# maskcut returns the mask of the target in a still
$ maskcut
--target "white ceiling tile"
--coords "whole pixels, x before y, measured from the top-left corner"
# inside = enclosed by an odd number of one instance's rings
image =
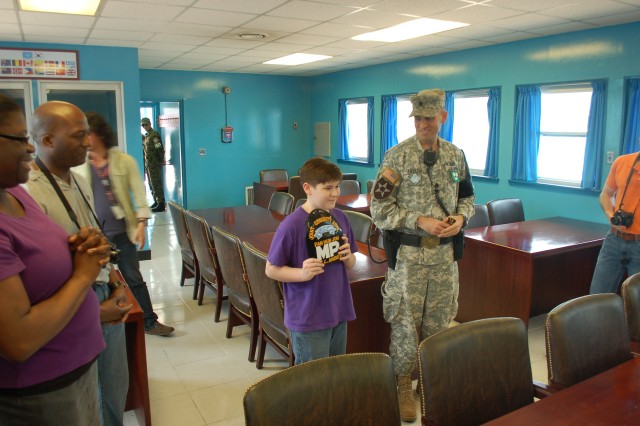
[[[354,40],[349,38],[347,39],[340,40],[336,42],[327,44],[326,47],[334,47],[348,49],[360,50],[367,49],[387,44],[387,43],[376,41],[368,41]]]
[[[192,50],[193,46],[181,44],[166,43],[152,42],[146,42],[142,47],[146,49],[157,50],[163,50],[177,52],[186,52]]]
[[[521,15],[492,21],[491,26],[499,28],[503,28],[516,31],[525,31],[537,28],[563,24],[569,22],[565,19],[554,17],[547,17],[535,14],[528,14],[526,15]]]
[[[310,19],[318,21],[327,21],[345,15],[354,11],[354,8],[311,1],[291,1],[267,13],[267,15],[297,19]]]
[[[190,65],[184,65],[167,63],[157,67],[157,69],[177,70],[186,71],[193,71],[192,66]]]
[[[289,0],[262,0],[258,1],[254,0],[199,0],[192,6],[198,8],[214,9],[224,11],[233,11],[254,14],[256,15],[265,13],[287,2]]]
[[[32,25],[23,25],[23,30],[24,34],[29,35],[50,35],[62,37],[66,37],[83,38],[87,37],[89,33],[89,29],[83,28],[73,28],[55,27]]]
[[[169,25],[169,21],[145,20],[143,26],[140,25],[140,21],[138,18],[134,19],[117,18],[99,17],[96,22],[94,28],[98,29],[120,31],[135,31],[156,32],[161,31]]]
[[[20,39],[21,37],[20,27],[16,24],[12,24],[4,23],[0,26],[0,34],[3,34],[3,40],[5,39],[4,35],[9,34],[16,34]]]
[[[380,0],[315,0],[315,1],[323,3],[333,4],[337,5],[348,6],[365,7],[370,6],[375,4]]]
[[[623,14],[611,15],[585,20],[586,23],[597,25],[602,25],[602,26],[618,24],[640,21],[640,10],[635,12],[630,12]]]
[[[72,44],[83,44],[85,39],[84,38],[68,37],[61,36],[43,35],[24,35],[24,42],[35,43],[49,43]]]
[[[602,11],[605,6],[608,15],[619,14],[628,12],[637,11],[637,7],[628,4],[605,0],[584,0],[579,3],[579,5],[573,4],[552,8],[539,13],[546,15],[564,18],[570,20],[577,20],[596,19],[604,15]]]
[[[492,0],[490,5],[518,10],[530,12],[540,11],[546,9],[565,5],[569,4],[573,4],[577,7],[579,7],[579,0],[534,0],[536,1],[528,0]]]
[[[225,34],[233,28],[231,27],[207,25],[201,25],[192,23],[170,22],[162,31],[171,34],[175,34],[210,37],[216,37]]]
[[[223,61],[221,62],[216,62],[203,67],[198,68],[198,71],[221,72],[229,72],[234,71],[241,66],[227,63]]]
[[[220,38],[216,38],[207,43],[206,42],[206,46],[219,47],[223,47],[241,49],[251,49],[258,46],[265,44],[267,42],[250,40],[245,40],[237,38],[230,38],[222,37]]]
[[[430,0],[426,1],[404,0],[386,0],[375,4],[370,8],[382,12],[401,14],[412,15],[423,17],[430,17],[435,14],[451,10],[464,6],[466,3],[458,1],[446,0]]]
[[[304,30],[300,32],[304,34],[318,35],[332,37],[343,37],[341,38],[351,37],[373,30],[373,27],[367,27],[330,23],[323,23]]]
[[[163,33],[159,33],[151,37],[150,41],[157,42],[166,42],[183,44],[187,44],[197,46],[202,45],[210,41],[211,41],[212,37],[194,36],[183,35]]]
[[[129,2],[113,0],[107,0],[100,16],[120,18],[127,18],[138,17],[142,26],[146,19],[155,20],[172,20],[185,10],[185,7],[169,5],[155,5],[151,7],[147,4],[136,2]]]
[[[504,8],[492,7],[489,5],[476,5],[434,15],[430,18],[473,24],[490,22],[498,19],[502,19],[523,14],[524,12],[516,10]]]
[[[520,40],[527,39],[539,36],[538,34],[534,34],[527,32],[513,32],[503,35],[499,36],[495,36],[484,38],[484,40],[496,43],[506,43]]]
[[[193,23],[217,26],[240,26],[253,19],[256,15],[251,14],[203,9],[191,8],[177,18],[176,21],[181,22]]]
[[[73,28],[91,28],[96,20],[96,17],[63,14],[59,14],[35,12],[26,12],[20,11],[19,14],[20,21],[24,24],[33,25],[57,26]]]
[[[544,35],[551,35],[555,34],[571,32],[575,31],[584,30],[596,27],[598,25],[584,22],[568,22],[563,24],[546,26],[546,27],[537,28],[533,30],[536,33]]]
[[[223,59],[227,58],[229,55],[221,54],[206,54],[200,53],[188,52],[176,58],[175,60],[192,61],[209,61],[206,63],[209,63]]]
[[[23,36],[17,33],[19,32],[5,33],[0,32],[3,41],[7,42],[10,41],[18,42],[22,42],[24,41],[22,37]]]
[[[15,11],[2,9],[1,11],[0,9],[0,23],[7,24],[17,23],[18,21],[18,17]]]
[[[491,36],[502,35],[509,32],[507,29],[494,27],[493,25],[487,25],[478,24],[454,29],[450,30],[445,33],[447,36],[465,38],[470,39],[474,39],[486,37]]]
[[[287,54],[299,52],[303,51],[308,49],[308,46],[292,44],[275,42],[256,47],[251,50],[260,51],[264,51],[273,52],[277,54]]]
[[[290,35],[278,39],[278,42],[285,43],[290,43],[303,45],[308,46],[320,46],[337,41],[343,39],[340,37],[331,37],[321,36],[306,34],[297,33]]]
[[[238,53],[233,56],[233,58],[247,58],[247,60],[254,60],[263,62],[271,59],[279,54],[278,52],[251,49],[243,52]]]
[[[90,39],[108,39],[119,40],[142,41],[147,41],[152,37],[154,33],[148,32],[128,32],[105,30],[94,29],[90,34]]]
[[[304,53],[317,54],[321,55],[334,56],[343,55],[354,51],[355,49],[342,48],[334,47],[322,46],[317,47],[305,50]]]
[[[211,46],[200,46],[193,49],[191,53],[213,54],[217,54],[232,55],[244,51],[245,49],[234,48],[230,48]]]
[[[86,44],[91,45],[107,46],[126,47],[137,48],[141,47],[144,43],[144,41],[125,40],[111,39],[100,39],[94,38],[89,37],[87,40]]]
[[[0,9],[13,9],[15,5],[14,0],[0,0]]]
[[[190,6],[194,0],[123,0],[123,2],[138,3],[144,3],[151,4],[155,6],[159,4],[162,4],[178,6]]]
[[[270,31],[268,30],[281,31],[285,29],[289,32],[297,32],[319,24],[315,21],[294,19],[289,19],[277,17],[265,16],[261,16],[243,25],[243,27],[248,29],[263,30]]]
[[[361,26],[367,28],[372,28],[376,29],[385,28],[405,22],[410,21],[411,17],[391,13],[381,12],[363,9],[330,21],[333,23]],[[366,30],[361,32],[368,32]]]

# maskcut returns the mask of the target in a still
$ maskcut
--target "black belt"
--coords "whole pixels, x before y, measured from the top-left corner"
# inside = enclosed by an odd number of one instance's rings
[[[452,242],[452,237],[441,238],[434,236],[422,236],[410,234],[403,233],[399,233],[400,237],[400,244],[415,247],[434,247],[438,245],[444,245]],[[436,245],[434,238],[440,241]]]

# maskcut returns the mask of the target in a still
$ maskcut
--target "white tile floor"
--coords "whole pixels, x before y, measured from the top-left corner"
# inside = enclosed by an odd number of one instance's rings
[[[188,280],[183,288],[179,286],[181,262],[180,252],[169,212],[155,214],[150,223],[149,230],[152,260],[141,262],[141,271],[147,283],[155,311],[162,323],[176,327],[176,331],[169,337],[146,336],[147,354],[152,420],[154,426],[230,425],[244,425],[242,398],[247,387],[259,380],[285,368],[286,364],[276,352],[268,349],[264,370],[256,370],[255,363],[248,362],[249,329],[246,325],[234,328],[232,339],[226,339],[227,303],[223,307],[221,322],[217,323],[213,321],[215,299],[211,291],[206,291],[203,305],[199,306],[192,298],[193,288],[193,279]],[[531,319],[529,326],[529,345],[534,379],[546,383],[547,379],[544,340],[544,315]],[[125,426],[134,426],[138,424],[132,412],[125,414]],[[419,402],[416,394],[416,405],[419,411]]]

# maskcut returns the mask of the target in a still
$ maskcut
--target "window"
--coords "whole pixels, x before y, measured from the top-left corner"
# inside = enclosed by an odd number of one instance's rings
[[[599,190],[600,186],[604,138],[604,117],[606,94],[606,80],[593,80],[595,81],[562,84],[518,86],[517,90],[514,129],[514,146],[512,162],[512,179],[522,181],[544,183],[595,190]]]
[[[582,178],[592,92],[592,87],[588,84],[567,86],[541,86],[540,135],[537,162],[537,182],[559,184],[569,186],[580,186]]]
[[[454,96],[454,114],[452,142],[464,151],[469,167],[473,175],[484,175],[489,141],[489,134],[490,128],[487,107],[489,97],[487,89],[486,90],[470,91],[456,92]]]
[[[443,138],[449,140],[464,151],[472,174],[490,177],[497,177],[497,152],[498,118],[500,103],[500,88],[495,88],[452,92],[447,92],[446,108],[449,112],[447,125],[443,125],[440,134]],[[400,95],[396,96],[383,96],[383,116],[390,120],[394,117],[390,114],[384,116],[385,104],[395,100],[396,106],[395,127],[390,123],[384,123],[388,128],[382,131],[383,136],[387,134],[390,129],[395,129],[396,140],[387,141],[390,145],[387,149],[394,143],[400,142],[415,135],[414,118],[409,116],[412,110],[412,105],[409,99],[411,95]]]
[[[339,118],[340,136],[342,151],[342,160],[367,163],[372,163],[372,120],[373,98],[342,99],[339,102]]]

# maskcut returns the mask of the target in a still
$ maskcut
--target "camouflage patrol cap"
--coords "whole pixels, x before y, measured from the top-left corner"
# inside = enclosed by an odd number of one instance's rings
[[[151,123],[149,118],[145,117],[141,119],[141,126],[144,125],[150,125]]]
[[[430,89],[421,91],[409,97],[413,107],[410,117],[418,116],[423,117],[434,117],[436,114],[444,109],[445,99],[445,92],[440,89]]]

